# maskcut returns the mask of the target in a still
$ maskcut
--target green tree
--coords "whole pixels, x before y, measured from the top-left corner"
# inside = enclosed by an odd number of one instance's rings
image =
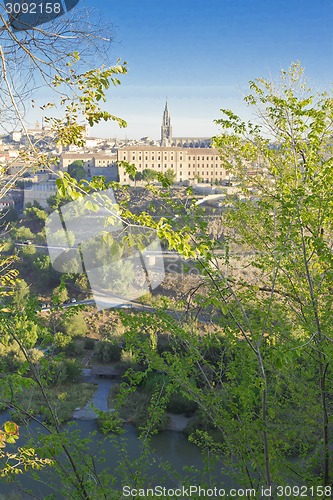
[[[65,334],[71,337],[81,336],[85,336],[87,332],[87,325],[82,312],[81,311],[77,311],[74,315],[65,320],[64,327]]]
[[[16,240],[20,240],[22,241],[26,240],[30,240],[34,239],[34,235],[30,229],[27,227],[23,226],[18,228],[13,231],[14,235],[13,235]]]
[[[34,202],[34,204],[30,204],[31,206],[27,205],[27,206],[24,213],[26,218],[32,220],[36,219],[41,221],[45,221],[47,219],[48,215],[45,210],[44,211],[38,202]]]
[[[63,283],[57,287],[53,290],[52,299],[53,297],[53,303],[58,304],[62,304],[66,302],[69,298],[68,291],[65,285]]]
[[[69,175],[78,181],[80,181],[86,178],[87,174],[84,168],[83,167],[84,164],[82,160],[76,160],[68,166],[68,171]]]
[[[176,180],[176,174],[174,170],[170,168],[168,169],[167,169],[164,175],[167,180],[171,186]]]
[[[19,312],[23,312],[26,306],[27,306],[28,298],[29,300],[30,289],[28,285],[24,280],[20,279],[15,284],[14,289],[13,302],[16,308]]]
[[[142,180],[148,183],[152,182],[152,181],[156,180],[157,176],[157,172],[155,170],[149,169],[144,169],[142,172]]]
[[[313,368],[317,365],[316,381],[319,390],[317,395],[308,391],[312,398],[312,409],[321,421],[322,457],[321,472],[324,486],[331,482],[329,443],[329,417],[332,411],[329,395],[332,379],[329,361],[332,354],[332,344],[330,340],[331,292],[332,280],[331,223],[333,214],[331,204],[333,147],[331,142],[333,109],[331,96],[326,93],[313,93],[303,78],[303,71],[299,64],[294,64],[286,71],[282,71],[280,87],[262,78],[250,83],[252,93],[245,98],[246,102],[257,109],[262,119],[262,124],[245,123],[230,110],[223,110],[224,118],[217,120],[223,131],[215,140],[226,169],[231,171],[240,182],[240,194],[247,194],[245,203],[236,203],[236,209],[229,214],[229,224],[236,230],[235,243],[254,253],[251,263],[260,280],[260,289],[252,282],[247,284],[245,297],[264,305],[261,332],[257,333],[257,342],[248,342],[258,358],[258,366],[262,374],[262,417],[264,428],[263,444],[265,451],[266,477],[267,485],[272,482],[269,432],[274,423],[269,416],[270,407],[268,370],[269,362],[262,352],[263,335],[271,329],[279,349],[283,365],[291,363],[294,342]],[[292,332],[289,339],[284,328],[273,330],[273,325],[268,329],[275,311],[283,303],[285,307],[285,321],[292,322]],[[270,130],[271,138],[264,137],[264,130]],[[250,325],[243,305],[243,317]],[[289,342],[289,348],[281,348],[285,342]],[[242,295],[238,294],[237,299],[244,303]]]
[[[92,32],[93,23],[85,11],[80,19],[75,8],[75,15],[71,18],[71,13],[44,29],[27,29],[20,32],[19,36],[13,35],[10,23],[5,23],[1,34],[0,61],[1,70],[0,95],[3,123],[6,129],[10,123],[21,125],[27,147],[20,149],[18,158],[24,166],[19,173],[24,176],[28,170],[39,170],[41,166],[50,173],[58,175],[54,167],[56,159],[39,148],[44,141],[35,141],[28,132],[23,115],[32,92],[36,89],[36,80],[47,84],[58,101],[42,106],[44,119],[48,126],[49,134],[56,138],[58,146],[78,145],[83,147],[85,127],[81,121],[86,121],[92,126],[102,121],[114,120],[121,126],[126,126],[126,122],[103,109],[105,94],[111,85],[120,85],[119,74],[126,74],[126,65],[118,64],[111,68],[104,65],[93,69],[88,59],[96,61],[96,54],[107,53],[101,47],[110,37],[104,35],[102,23],[98,22],[98,31]],[[74,434],[70,437],[60,427],[56,409],[51,403],[39,371],[30,355],[29,346],[33,344],[34,325],[38,327],[39,320],[33,308],[27,308],[26,315],[18,318],[14,305],[1,310],[1,340],[5,332],[17,344],[24,361],[20,366],[20,371],[11,376],[3,375],[1,386],[1,403],[7,407],[15,405],[16,414],[25,418],[30,416],[19,404],[16,395],[33,383],[38,387],[42,403],[47,408],[49,421],[53,423],[48,427],[45,422],[41,423],[47,435],[42,436],[38,446],[43,448],[43,456],[63,456],[67,461],[65,466],[59,466],[60,482],[65,497],[78,498],[96,498],[105,487],[95,479],[96,473],[85,465],[81,453],[74,457],[77,448],[73,444]],[[48,459],[38,461],[33,448],[29,449],[23,447],[9,457],[6,452],[0,456],[5,462],[1,474],[8,472],[12,473],[51,464],[56,468],[59,463],[57,459],[53,462]],[[1,293],[6,296],[15,283],[17,272],[9,267],[15,259],[0,256]],[[35,262],[35,272],[39,281],[39,286],[50,285],[55,277],[46,256],[39,256]],[[2,175],[0,182],[0,198],[12,188],[18,176]],[[2,442],[13,443],[12,438],[7,436],[11,431],[11,426],[5,426]],[[24,233],[23,228],[16,233],[18,239],[32,239],[32,234]],[[52,107],[64,110],[61,118],[57,112],[52,116]],[[79,61],[78,45],[84,57],[84,62]],[[73,179],[73,195],[78,182]],[[46,365],[46,361],[42,359],[40,365]],[[77,443],[82,446],[77,435]],[[22,82],[22,70],[25,77]],[[73,374],[72,366],[69,371]]]

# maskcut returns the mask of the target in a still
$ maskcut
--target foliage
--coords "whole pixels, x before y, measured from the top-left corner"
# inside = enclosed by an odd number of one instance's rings
[[[51,386],[53,385],[60,386],[68,382],[75,383],[79,381],[81,376],[82,370],[80,363],[73,359],[69,359],[57,358],[59,359],[54,359],[50,362],[44,363],[41,368],[41,377],[44,382]]]
[[[108,339],[100,340],[96,345],[95,350],[95,354],[96,358],[104,363],[114,362],[116,361],[120,361],[122,352],[122,343],[121,339],[114,338],[116,339]]]
[[[104,412],[97,410],[98,417],[97,422],[98,427],[104,435],[105,434],[112,433],[118,435],[122,434],[124,431],[122,427],[122,422],[119,415],[116,411],[108,412]]]
[[[313,94],[304,81],[302,70],[297,63],[281,73],[281,83],[277,85],[260,78],[250,84],[251,94],[244,99],[256,109],[262,123],[245,122],[230,110],[223,110],[224,117],[216,121],[223,130],[214,140],[226,170],[231,173],[239,191],[230,205],[227,200],[223,215],[224,238],[212,241],[204,215],[189,191],[185,209],[175,204],[170,194],[171,176],[157,176],[163,187],[152,185],[148,188],[162,200],[165,211],[182,216],[172,221],[166,215],[158,219],[147,213],[131,213],[125,201],[118,204],[119,215],[127,228],[134,225],[154,228],[158,236],[185,259],[194,259],[200,272],[200,284],[188,292],[185,314],[161,308],[156,314],[121,314],[125,332],[124,339],[106,339],[96,345],[96,354],[103,361],[119,358],[126,372],[115,401],[119,415],[136,424],[145,443],[151,435],[167,425],[167,408],[195,412],[190,438],[208,459],[213,459],[234,473],[237,482],[251,486],[302,483],[308,485],[330,485],[332,481],[331,432],[333,376],[330,362],[333,352],[331,333],[332,303],[332,158],[333,112],[332,97],[327,94]],[[118,84],[116,75],[126,71],[121,68],[80,73],[71,72],[71,83],[57,75],[54,83],[79,85],[80,94],[75,102],[64,99],[66,122],[51,121],[62,144],[82,144],[82,126],[78,125],[78,117],[82,111],[91,124],[113,117],[101,110],[98,105],[110,83]],[[69,378],[75,378],[76,366],[67,366],[65,359],[57,358],[50,363],[42,359],[38,377],[30,365],[40,391],[45,394],[44,386],[61,385]],[[85,193],[107,189],[108,185],[100,178],[89,183],[79,182],[67,173],[60,173],[56,203],[82,198]],[[122,241],[119,245],[105,235],[106,246],[96,249],[102,259],[110,249],[121,256],[130,243]],[[74,483],[83,498],[91,498],[92,482],[82,481],[74,466]],[[59,430],[49,438],[55,450],[68,453],[68,443]],[[133,269],[119,264],[117,286],[123,286],[125,278],[133,278]],[[37,257],[35,267],[41,273],[49,271],[50,263],[45,257]],[[29,344],[30,319],[24,317],[22,342]],[[76,335],[74,315],[64,325],[67,335]],[[56,415],[50,404],[47,409],[50,421],[57,427]],[[136,172],[134,165],[123,165],[135,180]],[[295,452],[300,459],[290,467],[290,458]],[[213,325],[212,333],[203,329],[202,323]],[[247,268],[247,275],[238,272],[242,262]],[[104,427],[115,425],[106,419]],[[191,321],[191,313],[196,315],[197,321]],[[11,325],[15,325],[17,318],[11,318]]]
[[[94,339],[89,337],[86,337],[84,343],[84,349],[89,350],[94,350],[95,348],[95,343],[96,343]]]
[[[142,172],[142,180],[146,182],[150,182],[156,179],[157,177],[157,172],[151,169],[144,169]]]
[[[25,213],[25,217],[29,220],[29,219],[33,220],[36,219],[41,221],[45,221],[47,219],[48,215],[46,211],[35,201],[33,204],[29,204],[27,205],[24,213]]]
[[[20,227],[19,227],[13,231],[12,232],[14,238],[19,241],[29,240],[33,240],[34,239],[34,235],[28,227],[22,226]]]
[[[67,335],[71,337],[85,336],[87,332],[87,325],[83,314],[82,311],[76,311],[76,314],[71,316],[66,319],[65,320],[63,324],[64,332]]]
[[[30,292],[30,290],[28,284],[23,280],[21,279],[16,281],[14,289],[13,302],[15,307],[19,312],[23,312],[27,304]]]
[[[14,207],[10,207],[4,211],[2,210],[0,213],[0,229],[2,230],[7,228],[8,223],[14,223],[18,222],[19,218],[19,215],[17,211]]]
[[[86,172],[84,168],[83,167],[83,161],[81,160],[76,160],[68,166],[68,171],[69,175],[78,181],[82,181],[81,180],[86,178]]]
[[[0,430],[0,463],[2,467],[0,469],[0,477],[6,477],[12,475],[18,475],[30,469],[40,470],[41,469],[48,465],[49,466],[53,464],[52,460],[39,458],[36,454],[34,448],[19,447],[15,453],[4,451],[7,445],[15,443],[19,436],[19,428],[17,424],[13,422],[6,422],[3,426],[3,430]]]
[[[52,300],[55,305],[60,304],[64,304],[69,298],[68,292],[66,287],[65,283],[62,282],[60,285],[53,290],[53,298]]]

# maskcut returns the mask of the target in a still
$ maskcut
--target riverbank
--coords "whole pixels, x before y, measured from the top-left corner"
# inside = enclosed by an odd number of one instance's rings
[[[85,381],[97,386],[96,390],[91,399],[83,408],[77,408],[73,413],[72,418],[80,420],[96,420],[99,416],[94,409],[105,412],[112,411],[108,404],[108,400],[111,388],[114,384],[118,384],[120,380],[102,379],[99,377],[91,375],[91,369],[83,369],[83,376]],[[193,417],[187,417],[182,414],[175,414],[167,412],[168,420],[165,430],[177,431],[182,433],[193,419]]]

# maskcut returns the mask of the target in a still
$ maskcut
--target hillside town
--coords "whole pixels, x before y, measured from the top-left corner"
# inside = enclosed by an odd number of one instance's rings
[[[58,147],[54,135],[48,127],[36,122],[34,129],[28,129],[28,134],[34,143],[53,160],[53,173],[48,169],[27,169],[25,163],[20,154],[27,146],[26,134],[22,131],[14,131],[0,138],[0,159],[3,175],[16,176],[19,182],[18,186],[7,193],[6,197],[1,199],[0,209],[14,207],[19,210],[36,201],[43,207],[47,207],[47,199],[56,192],[56,179],[59,171],[67,172],[69,166],[74,164],[84,169],[85,178],[89,180],[96,176],[103,176],[108,181],[117,181],[123,184],[137,184],[145,173],[152,171],[163,174],[172,172],[174,182],[182,186],[194,186],[203,193],[211,194],[219,191],[217,187],[231,184],[229,173],[222,167],[218,151],[211,146],[211,139],[204,137],[173,137],[170,114],[167,102],[163,114],[160,139],[155,141],[146,136],[139,139],[126,139],[90,137],[88,127],[85,134],[85,144],[82,148],[75,145],[64,147]],[[121,166],[123,162],[134,164],[137,170],[137,178],[133,179]]]

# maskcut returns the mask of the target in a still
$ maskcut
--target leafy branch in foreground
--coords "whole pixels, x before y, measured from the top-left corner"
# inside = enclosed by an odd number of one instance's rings
[[[13,422],[6,422],[3,426],[3,430],[0,430],[0,477],[3,477],[20,474],[29,470],[29,469],[40,470],[45,467],[53,465],[53,461],[47,458],[39,458],[33,448],[19,447],[15,453],[4,450],[8,444],[14,444],[19,437],[19,426]]]

